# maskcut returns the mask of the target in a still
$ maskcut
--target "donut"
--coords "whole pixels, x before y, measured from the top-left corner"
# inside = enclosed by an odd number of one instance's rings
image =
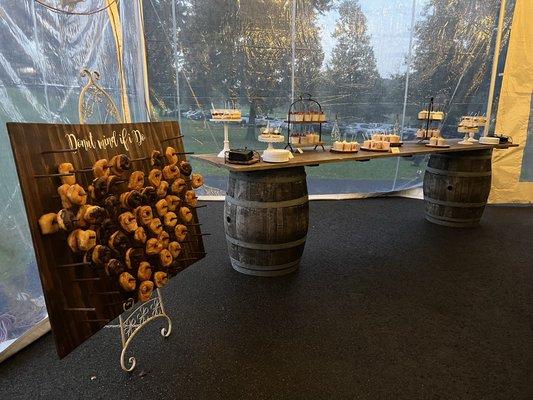
[[[57,214],[53,213],[49,213],[42,215],[39,219],[39,224],[41,231],[42,234],[45,235],[56,233],[58,230],[59,232],[59,227],[57,218]]]
[[[160,169],[153,168],[150,172],[148,176],[148,181],[150,185],[156,188],[160,185],[162,177],[162,173]]]
[[[80,206],[85,204],[87,200],[87,195],[83,187],[78,184],[70,185],[66,192],[66,195],[71,204],[80,205]],[[67,208],[69,207],[65,207],[63,208]]]
[[[74,173],[74,166],[70,163],[60,163],[58,167],[58,173],[63,174],[71,174],[73,175],[64,176],[60,176],[62,184],[74,185],[76,183],[76,179]]]
[[[117,231],[119,227],[115,221],[109,218],[103,221],[98,228],[97,234],[98,238],[98,243],[103,244],[108,244],[109,240],[113,233]]]
[[[141,193],[145,198],[145,204],[149,205],[155,203],[158,199],[158,197],[157,192],[155,188],[151,186],[148,186],[143,189]]]
[[[181,252],[181,246],[178,242],[174,241],[169,243],[168,248],[173,258],[176,259],[179,255]]]
[[[151,164],[152,168],[156,168],[160,169],[163,168],[166,162],[165,157],[157,150],[153,150],[151,154]]]
[[[105,264],[109,261],[111,260],[113,253],[111,249],[106,246],[98,244],[92,249],[91,260],[96,264]]]
[[[126,251],[125,258],[125,263],[128,269],[134,269],[138,267],[140,263],[144,258],[144,254],[143,249],[139,248],[130,248]]]
[[[204,179],[202,175],[201,174],[193,173],[191,176],[191,184],[193,189],[196,189],[204,185]]]
[[[107,193],[111,193],[116,189],[123,183],[124,183],[124,179],[116,175],[110,175],[106,178],[106,189]]]
[[[84,218],[87,223],[91,225],[100,224],[109,216],[107,212],[103,207],[89,205],[86,210],[84,214]]]
[[[188,231],[187,227],[185,225],[179,224],[175,227],[174,231],[176,239],[179,242],[183,242],[186,238]]]
[[[80,207],[77,212],[76,217],[78,227],[79,227],[83,228],[88,226],[88,224],[85,219],[85,214],[90,206],[91,205],[85,204]]]
[[[171,188],[171,192],[177,195],[180,195],[186,187],[186,183],[184,179],[182,178],[178,178],[172,183]]]
[[[165,249],[162,249],[159,254],[159,257],[160,265],[164,267],[167,267],[172,264],[173,258],[169,250]]]
[[[148,280],[144,280],[146,281],[141,282],[139,286],[138,293],[138,300],[141,302],[145,302],[149,300],[151,298],[154,286],[154,283]]]
[[[101,159],[97,161],[96,161],[93,166],[93,174],[95,178],[107,178],[110,174],[110,169],[109,164],[107,159]]]
[[[61,209],[57,214],[57,219],[58,227],[63,230],[70,231],[76,228],[77,226],[77,220],[76,216],[72,210],[66,209]]]
[[[191,206],[194,207],[197,205],[198,201],[198,199],[195,192],[192,190],[187,190],[184,197],[186,203]]]
[[[136,208],[142,205],[145,201],[144,197],[141,193],[136,190],[130,190],[132,191],[122,193],[119,198],[120,204],[123,208]]]
[[[160,251],[163,250],[161,243],[159,242],[157,238],[151,238],[146,241],[146,244],[145,251],[147,255],[155,255],[159,254]]]
[[[144,172],[140,171],[136,171],[132,172],[129,178],[128,187],[131,190],[140,190],[143,188],[144,184]]]
[[[181,201],[179,197],[174,195],[167,195],[165,198],[166,201],[168,206],[168,210],[171,211],[175,211],[176,209],[179,205]]]
[[[179,164],[179,169],[182,175],[187,176],[191,175],[192,171],[192,168],[189,162],[185,161],[181,161]]]
[[[111,214],[116,214],[118,210],[119,212],[120,203],[119,199],[116,195],[113,195],[106,197],[104,201],[104,206],[107,211]]]
[[[170,240],[170,238],[169,234],[165,231],[163,231],[159,236],[158,234],[158,238],[157,238],[161,245],[164,249],[168,248]]]
[[[137,276],[139,280],[144,281],[149,280],[151,276],[152,272],[151,266],[148,262],[144,261],[140,262],[139,267],[137,271]]]
[[[173,228],[177,225],[178,221],[178,219],[177,215],[173,212],[170,212],[170,211],[165,214],[163,219],[164,221],[165,226],[170,227],[168,228]]]
[[[157,196],[160,198],[164,198],[167,194],[167,190],[168,192],[169,185],[167,181],[161,181],[161,182],[157,189]]]
[[[59,195],[61,200],[62,206],[65,209],[69,209],[73,206],[69,199],[67,195],[67,193],[71,185],[67,184],[62,184],[62,185],[58,187],[57,191]]]
[[[153,217],[152,208],[149,206],[140,206],[135,209],[135,216],[138,222],[143,225],[148,225],[149,223]]]
[[[164,178],[168,180],[172,180],[179,176],[180,172],[179,168],[175,165],[167,165],[162,170]]]
[[[134,240],[138,243],[145,243],[147,239],[147,237],[145,229],[142,227],[138,227],[135,231],[133,237]]]
[[[81,231],[81,229],[75,229],[68,235],[67,239],[67,243],[70,248],[73,252],[77,252],[79,251],[78,242],[78,236]]]
[[[164,286],[168,283],[168,274],[162,271],[159,271],[154,274],[154,283],[156,287],[160,288]]]
[[[159,235],[163,231],[163,227],[159,218],[153,218],[150,222],[148,226],[150,232],[155,235]]]
[[[126,272],[122,272],[119,277],[119,281],[120,285],[125,291],[130,292],[135,290],[136,286],[136,281],[135,279],[130,273]]]
[[[188,207],[181,207],[179,210],[179,216],[182,221],[186,223],[187,223],[191,222],[193,218],[193,214],[192,213]]]
[[[166,148],[165,152],[165,156],[168,162],[168,164],[173,165],[177,164],[178,160],[178,157],[174,148],[169,146],[169,147]]]
[[[168,212],[169,207],[167,201],[164,199],[160,199],[155,205],[156,211],[158,215],[162,217],[163,216]]]
[[[135,231],[138,227],[138,225],[135,216],[130,212],[125,212],[121,214],[120,214],[118,218],[119,223],[122,229],[125,231],[130,233]]]
[[[112,174],[117,175],[121,175],[126,171],[128,171],[131,167],[130,161],[127,155],[123,154],[122,154],[114,156],[109,163],[110,169]]]
[[[108,192],[108,178],[106,177],[101,177],[94,179],[91,185],[90,186],[89,191],[91,195],[91,198],[98,201],[106,196]]]
[[[80,231],[77,236],[77,243],[78,249],[83,251],[87,251],[93,248],[96,244],[96,232],[92,230],[80,230]]]
[[[123,273],[125,269],[125,268],[122,262],[117,259],[110,259],[105,265],[105,271],[108,276],[112,276],[113,275],[117,276]]]
[[[108,243],[109,247],[119,252],[124,252],[130,246],[130,242],[128,238],[123,232],[119,231],[115,231],[110,237],[108,241]]]

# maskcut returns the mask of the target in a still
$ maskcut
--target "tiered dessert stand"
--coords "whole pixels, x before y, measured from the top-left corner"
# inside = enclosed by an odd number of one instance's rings
[[[319,102],[312,98],[311,94],[305,93],[292,103],[289,108],[287,119],[285,122],[288,125],[287,130],[287,142],[285,149],[290,149],[293,153],[295,148],[305,148],[314,147],[315,151],[318,147],[322,147],[322,150],[325,151],[324,144],[322,140],[322,124],[326,123],[326,120],[320,121],[295,121],[293,117],[295,111],[301,109],[309,111],[314,108],[318,113],[323,114],[322,108]],[[293,129],[297,126],[318,126],[319,142],[301,144],[291,143],[291,128]]]

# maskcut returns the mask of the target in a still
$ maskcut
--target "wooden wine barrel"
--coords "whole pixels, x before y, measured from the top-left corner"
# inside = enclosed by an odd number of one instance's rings
[[[287,274],[297,269],[304,249],[308,229],[309,207],[305,167],[293,167],[289,168],[249,172],[230,172],[225,206],[224,221],[230,259],[234,269],[245,274],[261,276],[278,276]]]
[[[431,154],[424,178],[423,189],[425,202],[426,220],[436,224],[454,227],[474,227],[478,225],[484,211],[491,188],[491,170],[492,148],[484,150],[468,151],[449,153]]]

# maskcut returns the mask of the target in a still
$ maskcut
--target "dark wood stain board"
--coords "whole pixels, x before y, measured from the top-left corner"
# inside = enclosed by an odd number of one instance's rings
[[[172,146],[179,152],[185,152],[178,123],[174,122],[151,123],[75,125],[19,123],[8,123],[7,126],[18,173],[50,320],[59,356],[63,357],[104,326],[123,312],[123,303],[131,297],[137,300],[137,291],[128,293],[121,290],[116,276],[108,276],[104,269],[94,265],[62,266],[66,264],[80,263],[84,255],[72,252],[67,244],[68,233],[63,231],[50,235],[42,235],[38,221],[41,215],[59,211],[63,206],[56,190],[61,183],[58,177],[35,178],[36,175],[56,174],[58,164],[65,162],[71,162],[76,170],[90,169],[86,172],[76,173],[76,181],[86,189],[94,178],[91,168],[96,161],[104,158],[109,160],[115,155],[124,154],[133,159],[147,157],[149,159],[132,163],[132,170],[142,170],[147,177],[151,167],[149,156],[154,149],[164,153],[167,146]],[[190,207],[194,218],[187,225],[188,233],[179,256],[166,272],[171,277],[205,256],[200,226],[195,208]],[[77,152],[46,152],[76,148],[74,137],[79,141]],[[111,137],[107,147],[101,149],[98,140]],[[186,154],[180,154],[180,161],[186,161]],[[187,181],[187,189],[191,189],[191,182]],[[139,141],[140,134],[144,140]]]

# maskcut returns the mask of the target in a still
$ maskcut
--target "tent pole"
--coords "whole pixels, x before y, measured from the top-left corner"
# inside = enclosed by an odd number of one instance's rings
[[[502,33],[505,15],[506,5],[506,0],[502,0],[499,13],[499,17],[497,34],[494,53],[491,78],[487,106],[486,121],[483,133],[483,136],[488,136],[491,120],[493,101],[496,79],[499,60]]]
[[[174,65],[176,81],[176,105],[178,116],[178,123],[181,129],[183,129],[181,122],[181,102],[180,95],[179,72],[179,68],[178,45],[178,37],[176,17],[176,0],[172,0],[172,15],[173,37],[173,41],[172,45],[174,56]]]
[[[291,105],[294,101],[295,95],[295,77],[296,47],[296,12],[297,8],[296,0],[292,0],[291,26]]]

